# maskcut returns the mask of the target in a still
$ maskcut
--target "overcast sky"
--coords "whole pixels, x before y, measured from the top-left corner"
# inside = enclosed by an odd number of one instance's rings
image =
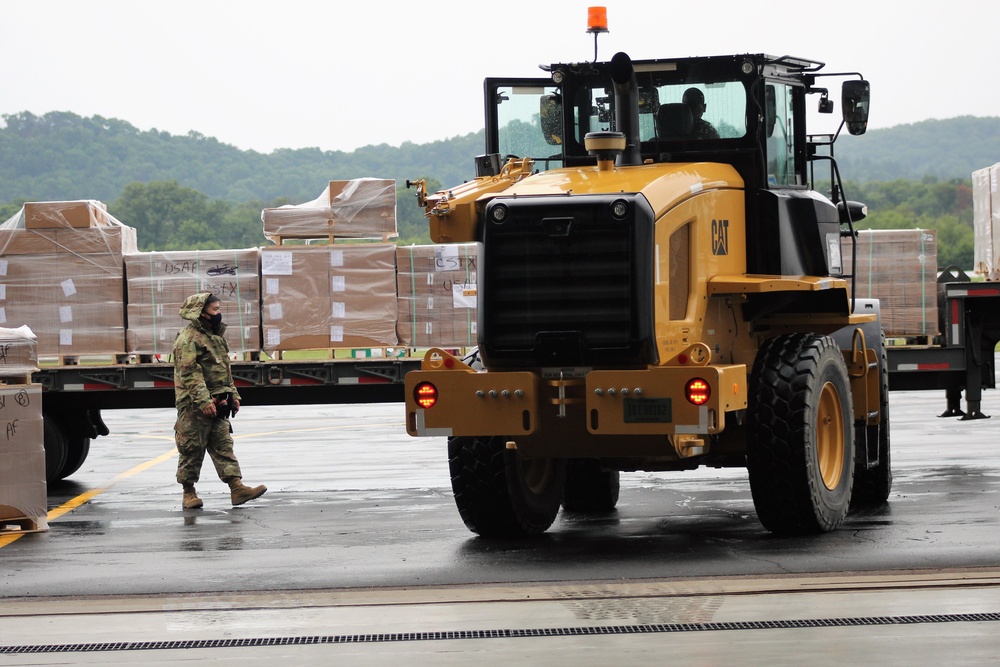
[[[827,63],[827,71],[861,71],[872,83],[871,129],[936,118],[1000,115],[1000,53],[996,48],[1000,6],[995,0],[787,2],[710,1],[702,2],[611,0],[605,3],[563,0],[507,0],[491,3],[443,0],[408,1],[190,0],[0,0],[3,29],[0,39],[0,114],[64,111],[124,120],[142,130],[156,129],[180,136],[192,130],[244,149],[305,148],[350,151],[365,145],[433,142],[476,131],[482,127],[482,80],[488,76],[543,76],[537,64],[592,60],[594,38],[585,32],[588,5],[606,5],[610,31],[599,39],[600,60],[623,50],[635,59],[758,52],[805,57]]]

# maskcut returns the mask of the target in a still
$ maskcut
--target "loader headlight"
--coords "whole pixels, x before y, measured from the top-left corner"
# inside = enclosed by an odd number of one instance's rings
[[[436,403],[438,399],[438,391],[435,385],[429,382],[421,382],[414,387],[414,399],[417,405],[424,409],[432,408]]]
[[[707,381],[700,378],[690,379],[685,388],[685,394],[688,401],[694,405],[699,406],[706,404],[709,400],[711,395],[711,388]]]
[[[619,199],[612,202],[610,209],[612,217],[617,220],[622,220],[627,217],[629,210],[628,202]]]
[[[490,217],[492,221],[498,224],[502,223],[508,218],[508,210],[506,206],[502,204],[495,204],[490,210]]]

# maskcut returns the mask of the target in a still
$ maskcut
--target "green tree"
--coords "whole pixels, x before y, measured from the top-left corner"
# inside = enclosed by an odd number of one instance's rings
[[[850,183],[845,186],[850,198],[865,202],[869,208],[869,216],[856,226],[861,229],[927,229],[936,231],[937,245],[937,263],[939,268],[954,265],[967,270],[972,269],[974,258],[974,239],[971,180],[954,179],[945,181],[929,176],[918,181],[908,180],[897,180],[885,182]]]
[[[190,188],[182,187],[175,181],[157,181],[148,184],[132,183],[125,188],[122,194],[109,208],[109,212],[123,223],[136,228],[138,244],[141,250],[164,250],[182,247],[193,249],[212,243],[214,247],[222,247],[216,239],[216,230],[220,228],[225,207],[212,204],[205,195]]]

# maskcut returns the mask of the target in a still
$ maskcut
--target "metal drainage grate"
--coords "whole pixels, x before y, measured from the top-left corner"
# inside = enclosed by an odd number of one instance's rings
[[[478,639],[497,639],[644,634],[738,630],[767,630],[926,624],[933,623],[975,623],[1000,621],[1000,613],[974,613],[934,615],[861,617],[848,618],[730,622],[654,624],[528,629],[515,629],[340,635],[204,640],[188,640],[92,643],[45,645],[0,646],[0,655],[25,654],[219,648],[258,647],[294,645],[340,644]]]

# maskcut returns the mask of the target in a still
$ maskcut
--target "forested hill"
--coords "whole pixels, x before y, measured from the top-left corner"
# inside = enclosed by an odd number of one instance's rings
[[[858,138],[843,133],[836,143],[835,150],[842,175],[847,179],[865,181],[922,180],[930,176],[938,180],[970,179],[973,171],[1000,162],[1000,117],[981,117],[964,116],[945,120],[930,120],[883,129],[871,130]]]
[[[387,145],[367,146],[351,152],[324,151],[314,148],[277,150],[269,154],[242,150],[194,132],[181,136],[155,130],[141,131],[125,121],[94,116],[87,119],[68,112],[51,112],[39,117],[27,112],[2,116],[6,126],[0,129],[0,203],[21,200],[57,200],[94,199],[113,202],[130,182],[174,181],[214,199],[234,202],[287,200],[294,203],[309,201],[320,195],[327,181],[365,177],[391,178],[402,184],[406,180],[427,177],[447,185],[460,183],[474,176],[473,156],[484,151],[483,131],[422,145],[404,143],[400,148]]]
[[[273,201],[282,197],[295,204],[313,199],[322,191],[325,181],[371,176],[399,181],[427,176],[442,185],[453,185],[473,177],[473,157],[485,150],[482,131],[422,145],[407,143],[397,147],[387,145],[367,146],[351,152],[281,149],[268,154],[242,150],[194,132],[181,137],[154,130],[141,131],[125,121],[97,116],[86,118],[67,112],[53,112],[38,116],[26,112],[3,116],[6,125],[0,129],[0,203],[27,200],[96,199],[113,202],[130,182],[173,181],[213,198],[230,202]],[[861,137],[842,136],[835,149],[845,178],[859,181],[935,178],[939,180],[970,179],[971,171],[1000,161],[1000,118],[961,117],[947,120],[933,120],[872,131]]]

